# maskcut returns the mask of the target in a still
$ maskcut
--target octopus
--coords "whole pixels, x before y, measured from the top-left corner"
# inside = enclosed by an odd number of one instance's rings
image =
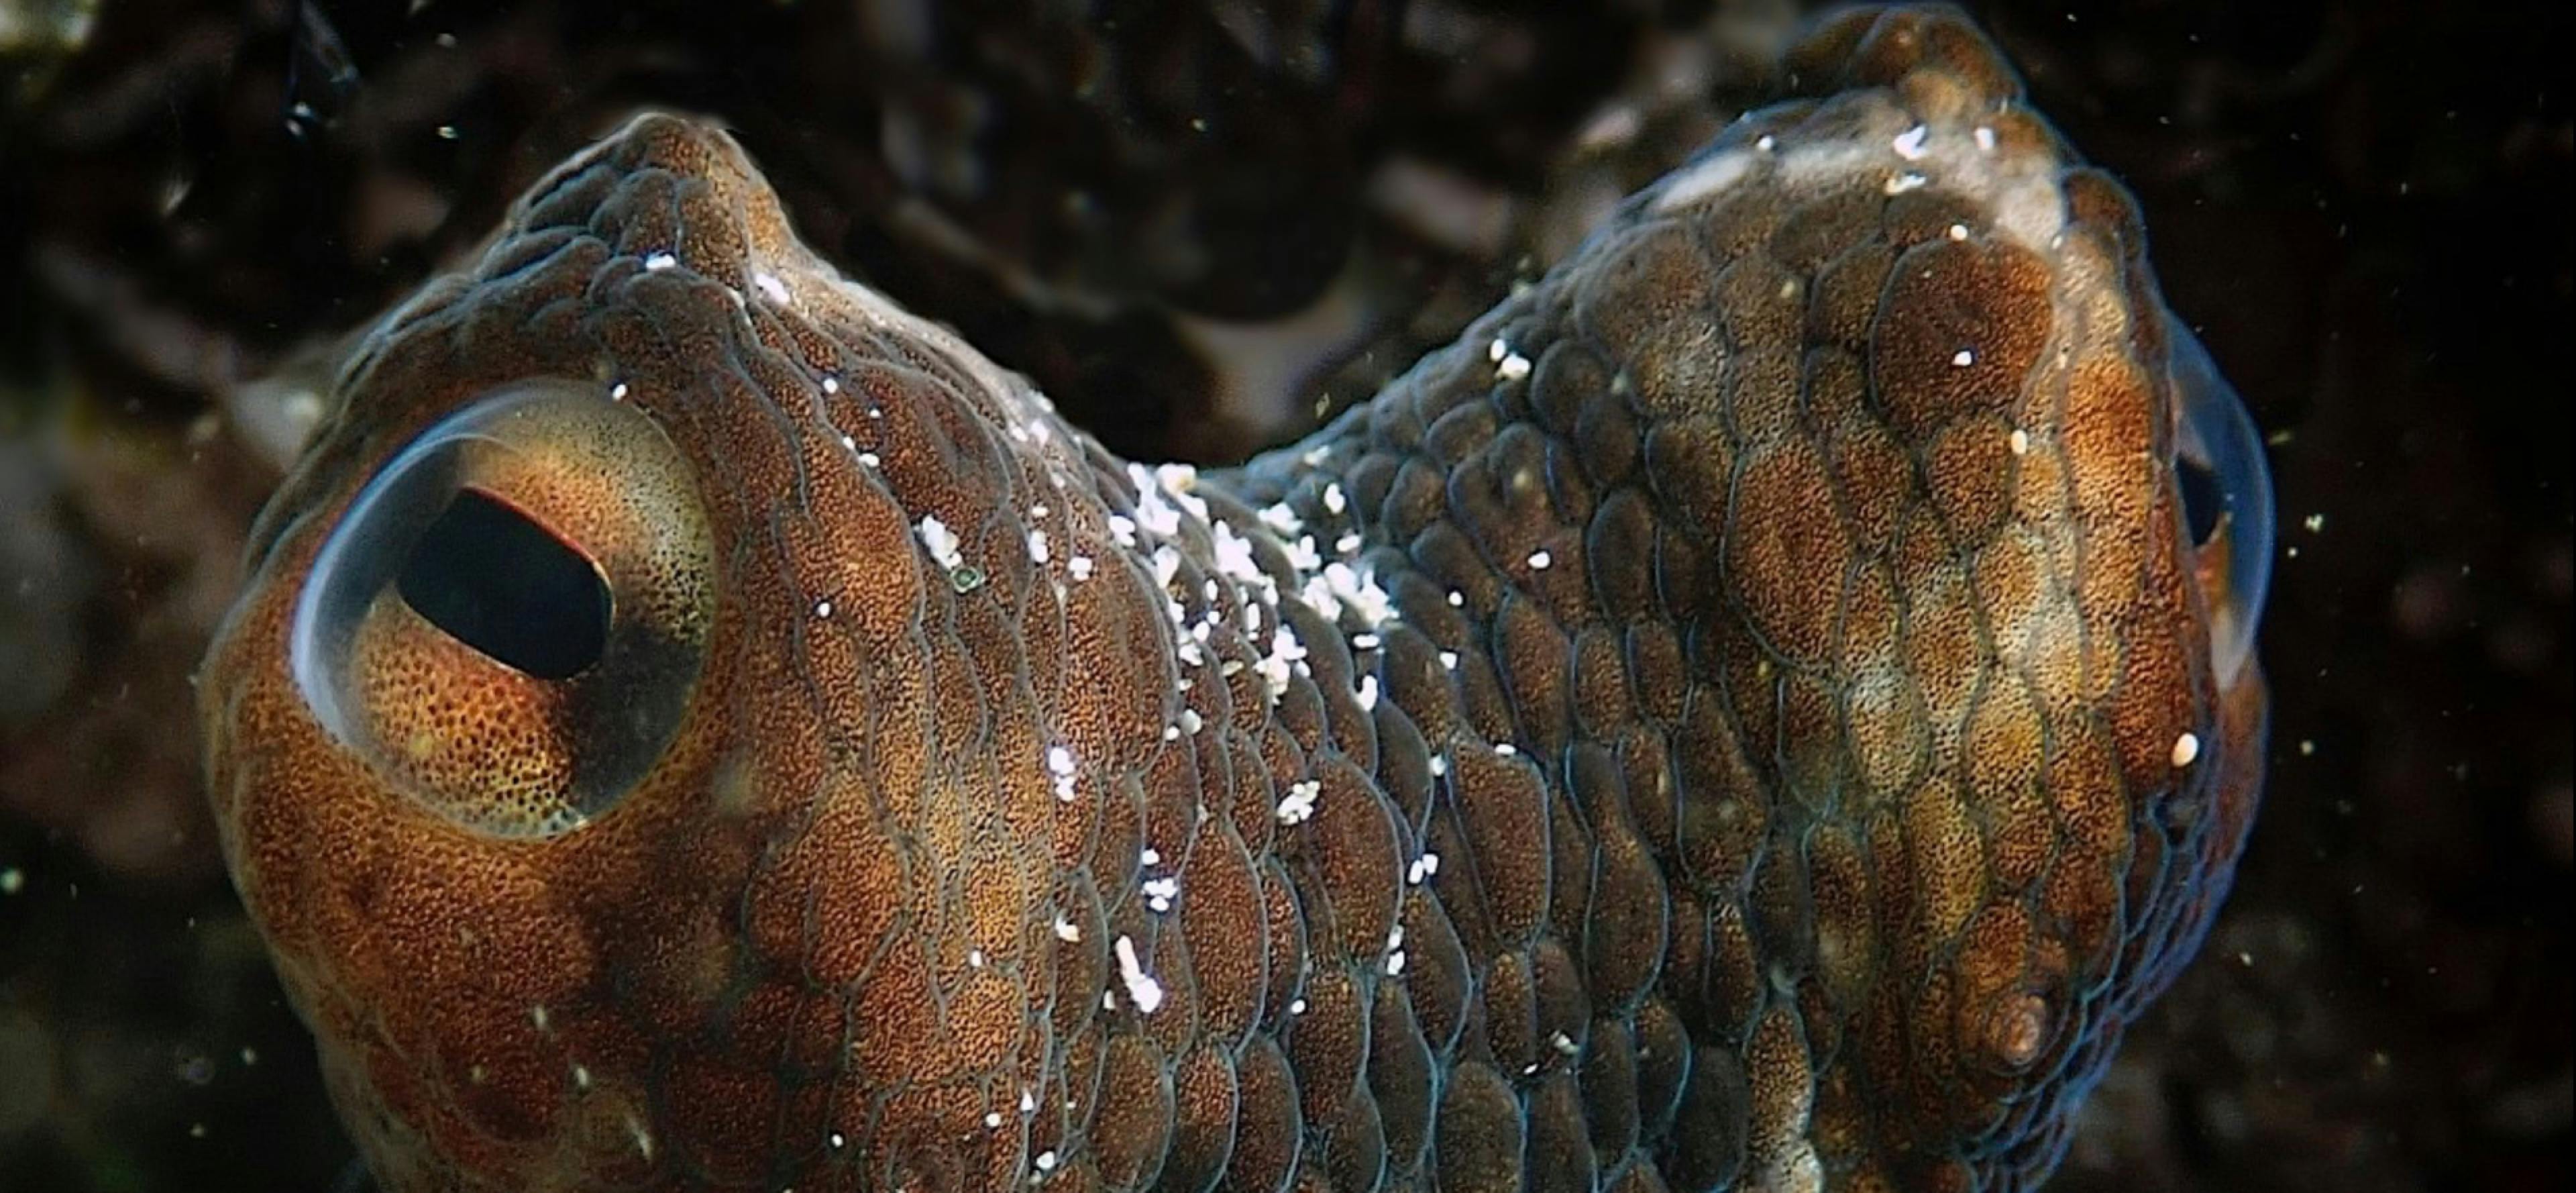
[[[479,258],[385,314],[339,370],[333,412],[252,532],[252,574],[201,670],[211,796],[232,875],[320,1049],[331,1097],[377,1179],[390,1190],[1624,1190],[2024,1190],[2045,1181],[2122,1036],[2198,948],[2257,807],[2267,702],[2254,642],[2273,530],[2261,443],[2240,401],[2157,292],[2135,203],[2060,141],[1983,34],[1949,11],[1894,7],[1827,19],[1788,51],[1794,97],[1749,114],[1442,350],[1308,438],[1225,470],[1115,459],[1016,375],[808,252],[745,153],[707,122],[648,112],[559,167],[521,199]]]

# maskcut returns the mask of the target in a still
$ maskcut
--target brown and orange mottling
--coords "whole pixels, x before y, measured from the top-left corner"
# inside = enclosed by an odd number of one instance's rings
[[[645,115],[524,197],[483,259],[389,314],[341,375],[338,411],[254,533],[256,573],[203,671],[212,791],[235,876],[321,1049],[340,1111],[389,1189],[1423,1190],[2022,1189],[2042,1181],[2122,1031],[2192,952],[2233,868],[2260,786],[2260,669],[2213,648],[2214,625],[2251,616],[2228,586],[2227,540],[2193,543],[2175,473],[2179,388],[2135,210],[2115,182],[2072,161],[1983,37],[1951,14],[1904,9],[1838,17],[1793,52],[1802,99],[1758,112],[1620,211],[1582,252],[1335,425],[1236,471],[1144,470],[1110,458],[1015,377],[812,256],[734,143],[701,123]],[[506,502],[592,560],[615,603],[600,661],[569,679],[529,676],[440,633],[364,562],[406,547],[355,509],[382,471],[464,425],[457,483]]]

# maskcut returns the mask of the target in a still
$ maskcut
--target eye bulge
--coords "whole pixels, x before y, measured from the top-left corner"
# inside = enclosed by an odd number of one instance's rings
[[[502,837],[547,837],[570,830],[610,808],[649,771],[677,731],[697,682],[713,613],[712,548],[705,514],[686,460],[650,417],[592,384],[533,379],[484,395],[420,433],[364,484],[319,549],[293,612],[289,666],[298,691],[321,725],[404,794],[461,826]]]
[[[2167,370],[2176,391],[2177,419],[2174,466],[2190,537],[2214,574],[2206,575],[2213,660],[2221,682],[2232,682],[2252,655],[2268,588],[2276,537],[2274,497],[2262,436],[2236,389],[2223,377],[2204,345],[2180,320],[2168,315],[2169,339]]]

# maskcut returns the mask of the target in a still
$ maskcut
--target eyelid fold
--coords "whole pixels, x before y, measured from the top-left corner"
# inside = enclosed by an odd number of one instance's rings
[[[2206,348],[2184,323],[2168,313],[2167,369],[2177,398],[2176,452],[2179,458],[2202,467],[2215,480],[2215,497],[2220,503],[2218,529],[2201,551],[2218,553],[2214,588],[2208,591],[2213,663],[2222,686],[2235,680],[2252,654],[2267,594],[2277,533],[2274,495],[2262,436],[2236,389],[2221,375]]]

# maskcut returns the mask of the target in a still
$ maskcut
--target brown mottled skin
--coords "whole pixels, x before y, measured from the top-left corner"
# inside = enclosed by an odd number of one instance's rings
[[[2122,1032],[2195,948],[2241,845],[2260,781],[2260,669],[2212,662],[2226,543],[2195,547],[2181,517],[2167,326],[2131,203],[2059,146],[1988,43],[1951,13],[1849,13],[1793,51],[1802,99],[1756,113],[1613,218],[1581,253],[1311,440],[1223,473],[1132,470],[1062,423],[1021,381],[812,257],[736,145],[704,124],[646,115],[538,184],[481,259],[389,315],[342,373],[338,409],[255,533],[255,574],[202,674],[213,795],[236,879],[323,1051],[333,1095],[389,1190],[1420,1190],[2025,1189],[2042,1182]],[[568,680],[527,676],[441,634],[395,598],[369,605],[348,651],[298,677],[299,596],[369,478],[427,429],[507,393],[553,394],[470,478],[597,563],[617,610],[600,663]]]

